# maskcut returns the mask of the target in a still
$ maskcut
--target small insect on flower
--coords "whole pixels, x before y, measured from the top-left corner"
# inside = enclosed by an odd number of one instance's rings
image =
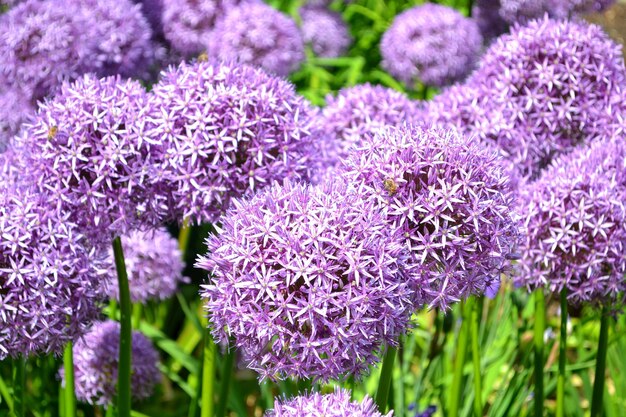
[[[48,139],[53,139],[56,135],[58,131],[58,127],[56,126],[51,126],[48,131]]]
[[[390,195],[395,195],[398,189],[398,186],[394,179],[389,178],[384,180],[383,185]]]

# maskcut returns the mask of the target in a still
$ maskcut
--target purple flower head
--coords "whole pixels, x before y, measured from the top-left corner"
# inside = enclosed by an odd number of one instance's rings
[[[397,338],[406,331],[413,309],[414,289],[404,270],[404,250],[372,200],[364,199],[362,187],[352,188],[340,183],[331,183],[319,187],[286,181],[282,187],[276,184],[248,200],[237,200],[222,219],[223,225],[220,234],[207,239],[208,255],[198,259],[197,266],[212,272],[212,281],[202,289],[217,341],[226,342],[232,337],[251,369],[261,373],[261,379],[295,377],[326,381],[349,373],[359,377],[375,361],[384,343],[397,344]]]
[[[125,234],[127,230],[147,223],[151,225],[160,221],[152,205],[160,196],[159,191],[148,187],[148,180],[152,167],[151,143],[142,136],[141,124],[145,122],[142,108],[145,100],[145,91],[138,82],[111,77],[100,80],[89,74],[70,84],[64,84],[55,98],[42,103],[36,118],[16,140],[16,144],[22,151],[24,172],[30,176],[30,181],[56,197],[56,209],[71,214],[70,219],[94,240],[101,240]]]
[[[32,104],[60,85],[63,80],[77,75],[83,58],[89,53],[82,39],[84,28],[80,27],[80,12],[75,2],[65,2],[61,8],[55,1],[30,0],[16,6],[0,16],[0,79],[2,84],[9,83],[12,88],[18,89],[28,94]]]
[[[482,45],[482,38],[476,22],[463,16],[457,11],[449,7],[429,3],[414,7],[396,16],[393,22],[382,38],[380,48],[383,59],[382,66],[392,75],[411,87],[417,79],[425,84],[440,87],[450,84],[464,77],[473,69]]]
[[[626,144],[622,136],[609,140],[599,140],[587,147],[582,147],[569,154],[556,159],[553,165],[546,169],[540,178],[525,189],[523,194],[522,215],[527,232],[520,246],[522,257],[518,265],[515,281],[517,285],[532,289],[546,287],[556,294],[566,287],[569,300],[576,303],[589,302],[593,304],[621,304],[624,300],[626,264],[625,250],[626,243]]]
[[[277,399],[272,410],[267,411],[264,417],[392,417],[393,411],[383,416],[378,410],[376,405],[372,399],[367,396],[360,402],[352,401],[350,393],[348,390],[339,389],[333,393],[323,395],[318,393],[311,393],[297,396],[290,399]]]
[[[500,279],[500,273],[508,268],[509,260],[517,243],[517,227],[512,210],[513,203],[508,178],[499,158],[476,140],[463,136],[455,131],[436,128],[423,129],[415,126],[389,127],[375,135],[365,137],[346,163],[346,177],[350,183],[363,183],[370,197],[385,209],[390,227],[402,234],[405,248],[411,253],[411,272],[425,299],[432,306],[447,308],[450,304],[473,294],[481,294]]]
[[[3,153],[0,199],[0,323],[0,358],[26,356],[52,352],[57,353],[61,352],[65,344],[83,334],[93,320],[99,316],[101,296],[99,271],[102,267],[99,257],[85,246],[85,241],[67,215],[58,213],[54,208],[55,203],[51,197],[13,185],[11,160],[3,158],[9,153]]]
[[[486,43],[494,39],[507,32],[509,27],[508,23],[500,16],[500,0],[476,0],[473,5],[472,10],[472,19],[475,20]]]
[[[14,88],[8,88],[4,89],[0,85],[0,152],[4,151],[13,137],[17,134],[22,124],[27,121],[33,116],[35,112],[34,108],[31,104],[29,95],[25,94]]]
[[[557,154],[568,152],[581,143],[589,142],[607,130],[606,111],[615,92],[624,81],[624,63],[619,46],[609,39],[598,26],[577,22],[558,22],[546,18],[531,22],[527,27],[515,27],[511,34],[502,36],[489,49],[483,57],[479,66],[465,85],[450,88],[428,105],[426,119],[431,122],[453,125],[466,133],[476,135],[484,141],[495,144],[524,178],[535,179]]]
[[[120,324],[114,321],[108,321],[96,323],[85,336],[77,341],[74,346],[73,351],[75,378],[75,390],[77,399],[94,405],[108,405],[112,404],[117,391],[116,387],[118,376]],[[159,358],[158,353],[148,338],[138,331],[132,331],[132,353],[131,375],[132,399],[139,400],[151,397],[155,385],[159,382],[160,374],[157,365]],[[60,369],[60,374],[65,385],[64,369]]]
[[[141,5],[141,10],[150,25],[154,36],[159,38],[163,36],[163,6],[164,0],[134,0],[136,3]]]
[[[347,26],[339,13],[320,7],[306,7],[299,10],[302,21],[302,33],[305,43],[311,44],[312,50],[317,56],[331,58],[343,56],[352,42],[352,39]]]
[[[163,10],[162,19],[164,35],[174,50],[186,56],[192,56],[205,50],[212,36],[217,21],[224,18],[225,14],[231,9],[241,4],[250,4],[256,2],[255,0],[163,0]]]
[[[246,65],[198,62],[193,64],[184,63],[163,73],[161,81],[153,86],[149,110],[147,116],[147,136],[169,143],[163,169],[169,187],[173,187],[173,201],[177,203],[175,218],[188,218],[196,222],[206,221],[215,222],[228,206],[231,199],[286,177],[307,178],[309,169],[309,149],[314,138],[312,134],[316,111],[308,102],[296,94],[294,87],[288,82]]]
[[[242,5],[232,9],[226,14],[224,19],[218,21],[207,45],[209,56],[225,61],[235,61],[259,67],[271,73],[281,76],[286,76],[298,69],[305,58],[303,38],[294,20],[268,5],[261,2]]]
[[[185,265],[182,260],[182,254],[178,247],[178,242],[165,229],[158,229],[147,232],[135,231],[126,236],[121,237],[128,275],[132,302],[143,302],[149,300],[165,300],[176,293],[178,284],[187,280],[182,274]],[[108,287],[108,296],[119,300],[117,277],[112,250],[109,250],[108,263],[108,275],[110,283]]]
[[[546,14],[553,18],[566,19],[575,14],[584,13],[600,12],[606,9],[616,2],[614,0],[500,0],[501,5],[499,13],[503,19],[510,23],[525,23],[533,19],[540,18]]]

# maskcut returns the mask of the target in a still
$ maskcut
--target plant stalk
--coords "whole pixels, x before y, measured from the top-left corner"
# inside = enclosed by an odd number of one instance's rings
[[[461,385],[463,374],[463,370],[467,352],[470,327],[466,316],[465,318],[466,304],[463,300],[460,304],[460,309],[463,316],[460,329],[459,330],[454,368],[453,378],[449,400],[449,410],[448,417],[458,417],[461,397]],[[471,298],[466,302],[471,303]]]
[[[13,366],[13,415],[16,417],[25,417],[25,369],[26,359],[21,356],[14,361]]]
[[[381,413],[385,413],[387,409],[389,395],[393,370],[393,365],[395,358],[397,349],[394,346],[388,345],[383,361],[378,387],[375,398],[375,401]]]
[[[542,288],[535,291],[535,314],[534,337],[535,360],[534,367],[535,380],[534,403],[534,412],[535,417],[539,417],[543,416],[544,400],[543,367],[544,369],[544,347],[545,315],[545,296]]]
[[[71,341],[66,346],[64,352],[64,374],[65,378],[64,399],[64,409],[66,417],[76,417],[76,406],[75,385],[74,374],[73,351],[73,346]]]
[[[471,317],[468,317],[470,319],[471,335],[472,353],[474,376],[474,412],[476,417],[483,417],[482,392],[482,382],[479,341],[479,324],[480,316],[479,312],[480,304],[478,300],[471,298],[466,306],[466,310],[471,310]],[[469,316],[469,313],[465,315]]]
[[[221,382],[220,391],[216,413],[216,417],[226,417],[226,407],[228,402],[228,398],[230,389],[231,379],[234,369],[234,363],[235,351],[228,349],[223,359],[222,374]]]
[[[560,326],[559,351],[558,375],[557,382],[557,393],[556,416],[559,417],[564,417],[564,407],[566,370],[567,340],[567,322],[568,318],[567,301],[567,290],[564,286],[560,294],[561,321]]]
[[[609,316],[607,307],[603,307],[602,311],[600,331],[597,354],[596,361],[596,365],[591,406],[591,417],[599,417],[602,415],[603,399],[605,380],[606,360],[608,344],[609,322]]]
[[[214,413],[215,371],[216,347],[209,329],[207,326],[204,333],[203,365],[202,376],[202,386],[201,409],[201,417],[215,417]]]

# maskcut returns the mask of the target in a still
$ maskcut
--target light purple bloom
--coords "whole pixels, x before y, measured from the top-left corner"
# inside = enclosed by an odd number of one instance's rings
[[[391,25],[382,38],[380,48],[383,59],[382,66],[392,75],[411,87],[417,81],[437,87],[448,85],[465,77],[473,68],[482,46],[482,37],[475,21],[465,17],[450,7],[428,3],[411,8],[396,16]]]
[[[376,405],[372,399],[366,395],[362,402],[352,401],[350,392],[347,390],[339,389],[333,393],[327,394],[311,393],[302,395],[289,399],[277,399],[272,410],[267,411],[264,417],[393,417],[393,410],[383,416],[378,410]]]
[[[73,348],[75,379],[75,391],[77,399],[90,404],[107,406],[112,404],[117,392],[116,386],[118,377],[120,326],[118,322],[109,320],[104,322],[96,323],[85,336],[77,341]],[[132,349],[131,376],[132,398],[136,400],[146,399],[151,396],[155,386],[159,381],[160,375],[157,365],[159,358],[158,353],[148,338],[138,331],[132,331]],[[64,372],[61,368],[60,373],[65,385]]]
[[[134,302],[141,302],[149,300],[164,300],[175,294],[179,283],[188,281],[182,274],[185,265],[182,259],[182,254],[178,247],[178,242],[165,229],[156,229],[146,232],[135,231],[121,238],[123,247],[126,267],[128,273],[131,299]],[[112,250],[109,250],[108,263],[108,277],[110,282],[108,286],[108,295],[113,298],[118,299],[117,273],[114,262]]]
[[[286,76],[298,69],[305,58],[303,38],[294,20],[290,17],[261,2],[257,3],[245,4],[229,10],[224,19],[218,21],[207,45],[209,57],[225,61],[235,61],[255,66],[280,76]]]
[[[509,28],[508,23],[500,16],[500,0],[476,0],[472,7],[472,19],[476,21],[483,37],[486,43],[494,39],[507,32]]]
[[[163,73],[161,81],[153,86],[146,118],[146,137],[168,143],[162,167],[164,183],[173,188],[174,218],[187,218],[195,222],[215,222],[228,206],[231,199],[286,177],[307,179],[309,170],[309,152],[313,137],[316,110],[305,100],[296,93],[294,87],[286,81],[245,65],[199,62],[191,64],[184,63]]]
[[[227,343],[231,337],[251,369],[260,373],[261,378],[308,378],[323,381],[349,374],[360,376],[378,359],[378,354],[385,343],[396,344],[398,337],[406,331],[413,310],[414,288],[404,270],[404,250],[372,200],[365,199],[361,189],[338,183],[326,184],[321,187],[286,182],[282,187],[276,184],[247,200],[237,200],[223,218],[221,232],[207,240],[208,254],[198,259],[197,266],[211,272],[211,283],[203,287],[201,294],[206,300],[214,335],[218,341]]]
[[[544,15],[548,15],[553,18],[564,19],[568,18],[575,14],[597,12],[603,11],[616,2],[613,0],[500,0],[501,5],[499,12],[502,18],[511,23],[525,23],[530,20],[543,17]]]
[[[347,26],[339,13],[320,7],[306,7],[300,9],[300,14],[302,21],[302,33],[305,43],[311,44],[311,48],[316,55],[321,57],[330,58],[338,57],[344,55],[348,48],[352,44],[352,39]]]
[[[35,109],[31,104],[29,95],[25,94],[14,88],[8,87],[4,90],[0,85],[0,152],[2,152],[8,147],[13,136],[17,134],[22,124],[30,119],[35,114]]]
[[[345,176],[351,184],[364,183],[370,198],[376,200],[379,206],[384,208],[390,228],[399,231],[403,238],[405,248],[411,255],[411,273],[430,306],[446,308],[452,303],[474,294],[481,294],[500,279],[500,274],[508,268],[517,243],[517,225],[514,216],[509,180],[496,154],[472,138],[463,136],[455,131],[436,128],[425,129],[413,126],[390,127],[372,136],[366,136],[347,161]]]

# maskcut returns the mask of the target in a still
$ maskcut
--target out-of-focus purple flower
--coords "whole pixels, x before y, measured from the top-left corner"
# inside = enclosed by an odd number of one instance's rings
[[[404,271],[404,249],[372,200],[364,198],[362,187],[350,187],[337,182],[318,187],[297,183],[286,182],[282,187],[276,184],[248,200],[237,200],[222,219],[223,226],[219,235],[208,238],[208,254],[198,259],[197,266],[212,272],[212,281],[202,289],[216,339],[227,343],[231,337],[251,368],[259,372],[262,379],[293,377],[326,381],[349,373],[358,377],[376,360],[384,343],[396,344],[398,337],[406,331],[413,308],[414,286]]]
[[[161,203],[159,191],[148,187],[149,180],[153,174],[152,158],[156,158],[158,138],[148,139],[143,136],[142,124],[146,122],[142,109],[145,104],[146,92],[137,81],[123,81],[116,77],[98,79],[91,75],[87,75],[72,83],[65,83],[54,98],[41,104],[36,119],[15,138],[16,146],[20,148],[24,173],[32,184],[37,184],[45,192],[55,196],[57,210],[71,214],[70,219],[94,240],[105,240],[147,223],[151,225],[159,222],[160,218],[155,207]]]
[[[338,57],[344,54],[352,42],[352,39],[346,24],[342,19],[340,14],[325,8],[317,7],[306,7],[299,10],[302,21],[302,33],[305,43],[311,44],[312,50],[317,56],[331,58]]]
[[[246,5],[258,2],[254,0],[163,0],[163,9],[162,20],[164,35],[174,50],[186,56],[192,56],[205,50],[211,39],[217,21],[221,20],[229,10],[241,4]]]
[[[73,348],[73,352],[75,379],[75,390],[77,399],[94,405],[111,405],[117,392],[116,386],[118,377],[120,326],[118,322],[109,320],[104,322],[96,323],[85,336],[77,341]],[[146,399],[151,395],[160,378],[160,373],[157,366],[159,358],[158,353],[148,338],[138,331],[132,331],[132,353],[131,376],[132,398],[136,400]],[[65,385],[64,369],[60,369],[60,374]]]
[[[9,154],[4,152],[0,185],[0,358],[26,356],[52,352],[60,353],[66,343],[82,335],[99,313],[102,294],[100,286],[102,265],[97,254],[85,246],[85,241],[67,214],[60,214],[55,210],[53,198],[12,184],[13,168],[7,158]]]
[[[606,112],[612,97],[624,82],[625,69],[620,47],[603,33],[599,27],[581,22],[555,21],[545,18],[514,29],[511,34],[500,37],[484,55],[478,68],[464,85],[450,88],[428,104],[425,118],[430,122],[451,124],[469,134],[477,135],[486,142],[495,143],[523,178],[535,179],[556,155],[569,151],[581,143],[589,142],[607,130]]]
[[[25,94],[14,88],[9,87],[4,90],[0,85],[0,153],[5,150],[13,136],[17,134],[22,124],[33,116],[35,112],[34,108],[31,104],[29,95]]]
[[[378,410],[376,405],[372,399],[367,396],[360,402],[352,401],[350,392],[347,390],[339,389],[333,393],[327,394],[311,393],[297,396],[290,399],[277,399],[274,405],[274,409],[266,411],[265,417],[392,417],[393,411],[383,416]]]
[[[167,142],[168,147],[162,170],[166,174],[165,182],[173,188],[173,201],[177,203],[175,218],[188,218],[195,222],[207,221],[215,222],[228,206],[231,199],[286,177],[307,179],[309,170],[309,152],[313,139],[316,111],[306,100],[296,94],[294,87],[286,81],[245,65],[199,62],[191,64],[184,63],[163,73],[161,81],[153,86],[149,110],[146,115],[146,137]]]
[[[508,23],[500,16],[500,0],[476,0],[473,5],[472,10],[472,19],[476,21],[484,40],[487,43],[492,40],[507,32],[509,27]]]
[[[143,14],[146,18],[149,23],[152,30],[154,36],[159,37],[163,36],[163,4],[164,0],[134,0],[136,3],[141,5],[141,9]]]
[[[555,160],[552,166],[546,169],[538,180],[528,186],[523,193],[522,215],[527,232],[520,246],[522,257],[518,264],[515,280],[517,285],[532,289],[546,287],[557,294],[566,287],[569,300],[576,303],[611,304],[624,302],[626,263],[625,251],[626,245],[626,144],[623,137],[618,136],[610,140],[598,140],[589,146],[580,148]]]
[[[230,9],[224,19],[218,21],[207,45],[209,56],[224,61],[235,61],[259,67],[269,72],[282,76],[286,76],[298,69],[305,58],[304,47],[304,41],[298,27],[293,19],[268,5],[261,2],[257,2]]]
[[[482,37],[475,21],[465,17],[450,7],[427,3],[410,9],[396,16],[393,22],[382,38],[380,48],[383,59],[382,66],[392,75],[411,87],[418,80],[425,84],[440,87],[450,84],[463,78],[473,69],[482,45]]]
[[[372,136],[366,136],[347,161],[345,175],[350,183],[363,183],[372,199],[385,208],[390,228],[399,230],[404,239],[405,248],[411,253],[411,272],[421,285],[425,300],[432,306],[447,308],[450,304],[473,294],[481,294],[500,279],[500,273],[507,270],[511,254],[515,251],[518,238],[509,181],[497,155],[476,140],[461,135],[455,131],[436,128],[423,129],[412,125],[396,128],[390,127]]]
[[[131,298],[132,302],[141,302],[149,300],[165,300],[176,293],[178,284],[187,280],[182,274],[185,265],[182,259],[182,254],[178,247],[178,242],[165,229],[158,229],[145,232],[135,231],[121,238],[124,249],[124,254],[129,280]],[[108,264],[109,268],[108,275],[110,282],[108,286],[108,296],[119,299],[118,287],[116,283],[117,277],[112,250],[109,250]]]
[[[600,12],[606,9],[613,4],[616,0],[500,0],[501,5],[499,13],[502,18],[510,23],[525,23],[533,19],[540,18],[547,15],[553,18],[562,19],[566,19],[575,14],[583,13]]]
[[[429,405],[423,412],[419,412],[413,417],[432,417],[435,413],[437,411],[437,407],[434,405]]]

